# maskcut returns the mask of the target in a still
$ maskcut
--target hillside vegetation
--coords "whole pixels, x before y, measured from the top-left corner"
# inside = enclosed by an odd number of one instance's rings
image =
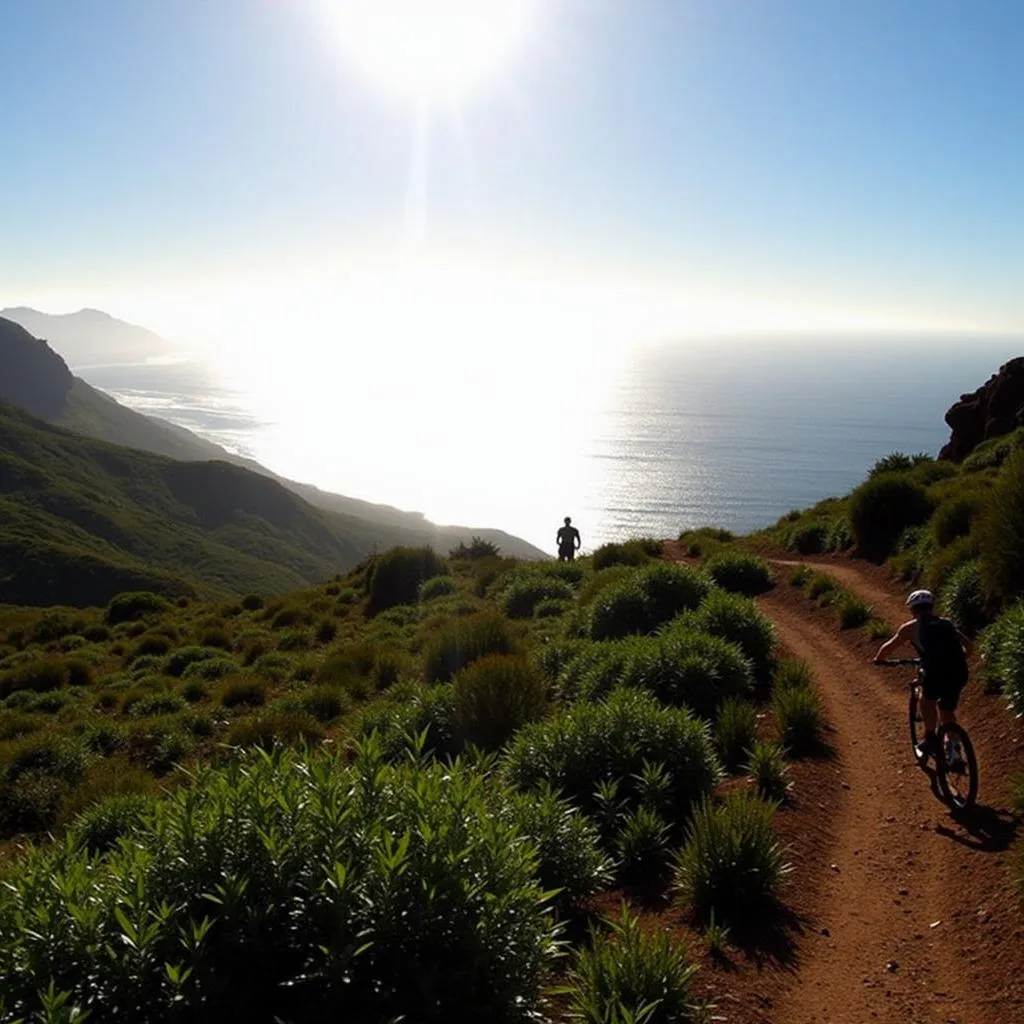
[[[315,1020],[327,1009],[357,1020],[528,1020],[547,1005],[545,990],[559,975],[570,979],[565,999],[588,1019],[707,1020],[688,989],[695,965],[685,948],[646,935],[627,906],[613,930],[586,937],[578,925],[593,895],[639,885],[654,900],[674,899],[695,928],[773,912],[787,868],[770,823],[788,789],[780,739],[813,751],[822,728],[797,665],[775,665],[774,629],[748,597],[722,588],[700,570],[658,561],[658,543],[636,542],[570,565],[517,563],[482,542],[440,556],[426,549],[396,548],[327,583],[275,598],[254,592],[224,604],[125,592],[102,608],[0,609],[0,834],[37,836],[3,874],[0,890],[0,1020],[74,1018],[74,1011],[141,1021]],[[745,791],[716,796],[726,769],[756,779]],[[747,590],[764,566],[733,566],[722,576]],[[568,958],[559,957],[558,939],[571,939]],[[564,1019],[565,1001],[547,1009]]]

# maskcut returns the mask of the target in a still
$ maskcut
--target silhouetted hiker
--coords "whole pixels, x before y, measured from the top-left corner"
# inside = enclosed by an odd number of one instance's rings
[[[565,517],[564,524],[558,531],[556,537],[558,548],[558,561],[574,560],[575,554],[581,545],[580,535],[578,530],[571,525],[571,517]]]

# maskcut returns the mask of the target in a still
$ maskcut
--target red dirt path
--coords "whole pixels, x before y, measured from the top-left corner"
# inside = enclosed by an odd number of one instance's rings
[[[795,970],[785,976],[771,1009],[748,1018],[790,1024],[860,1024],[874,1020],[927,1024],[1010,1024],[1024,1019],[1024,920],[1010,886],[1011,843],[1019,825],[1005,809],[1008,774],[1023,767],[1019,728],[997,698],[986,697],[974,686],[965,697],[961,718],[973,737],[980,763],[981,789],[978,807],[969,819],[955,821],[910,757],[904,672],[873,667],[868,661],[876,646],[859,632],[839,632],[834,613],[817,610],[800,592],[783,582],[758,602],[775,623],[785,647],[811,665],[834,730],[831,740],[841,787],[830,792],[821,814],[825,859],[802,865],[795,881],[797,905],[806,925],[796,944]],[[879,569],[848,561],[811,559],[874,606],[875,613],[894,625],[903,618],[902,598]]]

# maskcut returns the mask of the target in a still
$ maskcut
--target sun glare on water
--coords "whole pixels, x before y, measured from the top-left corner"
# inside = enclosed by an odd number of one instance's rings
[[[322,0],[324,11],[348,58],[368,79],[382,86],[421,101],[463,99],[499,72],[515,57],[536,27],[538,0]]]

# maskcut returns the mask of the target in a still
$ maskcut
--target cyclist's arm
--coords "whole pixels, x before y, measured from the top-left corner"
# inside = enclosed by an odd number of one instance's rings
[[[912,620],[904,623],[890,639],[881,645],[874,658],[876,662],[886,657],[889,652],[904,642],[908,642],[910,638],[910,634],[916,622]]]
[[[576,531],[574,536],[575,544],[575,548],[578,550],[581,546],[581,538],[579,532],[580,531]]]

